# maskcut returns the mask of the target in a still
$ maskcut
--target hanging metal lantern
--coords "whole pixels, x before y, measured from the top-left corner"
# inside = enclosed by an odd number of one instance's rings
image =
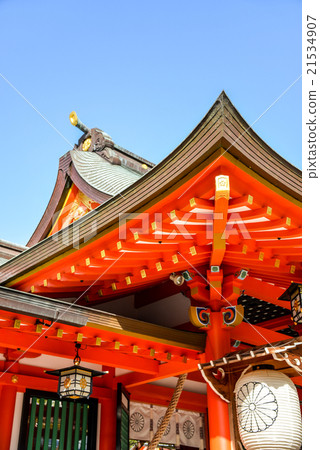
[[[299,450],[302,443],[302,430],[300,406],[297,390],[289,377],[278,371],[274,370],[272,366],[256,366],[257,370],[244,374],[237,382],[235,388],[238,427],[241,440],[246,450]]]
[[[60,397],[74,399],[85,398],[89,398],[92,392],[92,379],[93,377],[102,375],[109,372],[102,372],[93,370],[80,366],[81,359],[77,351],[81,348],[81,344],[76,343],[76,355],[74,359],[74,365],[63,369],[45,372],[51,375],[59,376],[58,393]]]
[[[287,290],[278,298],[282,300],[287,300],[291,302],[291,307],[292,319],[295,325],[300,324],[302,324],[302,288],[301,284],[293,283],[292,283]]]

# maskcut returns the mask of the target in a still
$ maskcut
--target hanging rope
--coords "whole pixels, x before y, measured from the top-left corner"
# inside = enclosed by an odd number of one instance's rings
[[[148,450],[155,450],[159,443],[166,429],[175,410],[181,394],[183,387],[185,381],[187,377],[187,374],[182,374],[179,378],[174,392],[166,412],[162,421],[158,429],[148,447]]]

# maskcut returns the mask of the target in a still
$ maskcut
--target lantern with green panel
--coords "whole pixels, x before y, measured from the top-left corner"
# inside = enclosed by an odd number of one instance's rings
[[[74,365],[63,369],[45,372],[51,375],[59,376],[58,393],[61,397],[73,399],[80,399],[89,398],[92,392],[92,377],[99,376],[109,372],[104,372],[92,370],[91,369],[80,366],[81,359],[78,353],[81,344],[76,343],[76,355],[74,359]]]

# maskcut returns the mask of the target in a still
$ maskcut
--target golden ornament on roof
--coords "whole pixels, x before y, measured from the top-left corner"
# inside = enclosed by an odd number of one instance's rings
[[[85,151],[86,151],[90,148],[91,144],[91,138],[87,138],[83,143],[82,146],[82,150]]]

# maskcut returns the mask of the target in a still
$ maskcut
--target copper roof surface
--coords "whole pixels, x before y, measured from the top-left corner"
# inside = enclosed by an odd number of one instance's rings
[[[111,196],[115,196],[139,179],[143,175],[120,165],[114,165],[94,152],[87,152],[72,150],[70,152],[73,163],[79,175],[89,184],[96,189]]]

